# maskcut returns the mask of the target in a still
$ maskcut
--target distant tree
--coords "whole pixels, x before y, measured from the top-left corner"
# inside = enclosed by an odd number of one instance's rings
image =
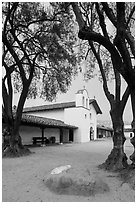
[[[135,129],[134,125],[135,117],[135,69],[134,65],[135,53],[134,27],[135,3],[116,2],[118,3],[100,3],[82,2],[79,3],[75,2],[72,3],[66,3],[65,6],[71,5],[75,15],[79,28],[78,36],[81,39],[88,42],[90,48],[94,54],[99,65],[103,80],[103,87],[108,100],[109,100],[111,108],[110,114],[111,116],[114,130],[114,134],[113,138],[114,144],[113,149],[106,162],[106,168],[112,168],[117,169],[123,167],[125,160],[125,155],[123,151],[123,147],[125,139],[123,133],[123,118],[122,118],[126,100],[127,100],[127,94],[130,90],[131,99],[132,103],[133,117],[132,128]],[[103,46],[107,51],[111,60],[111,65],[114,69],[116,85],[115,96],[111,95],[108,90],[103,69],[106,68],[110,69],[108,57],[107,59],[108,61],[107,66],[103,67],[102,57],[99,53],[95,48],[95,44],[98,49]],[[120,97],[120,73],[128,85],[127,89],[121,100]],[[130,159],[134,162],[134,152]]]
[[[2,85],[3,107],[3,114],[4,120],[7,126],[7,130],[9,134],[8,141],[8,145],[3,147],[3,156],[13,155],[13,156],[25,154],[26,150],[23,146],[19,133],[19,129],[21,121],[23,108],[27,97],[36,97],[38,93],[47,100],[53,100],[58,92],[66,92],[71,82],[72,76],[75,72],[76,58],[73,47],[75,42],[75,38],[71,16],[66,15],[63,9],[57,10],[58,3],[44,4],[35,2],[31,3],[5,2],[2,6],[2,18],[3,22],[2,37],[3,46],[2,65],[5,70],[3,73]],[[19,101],[13,114],[12,106],[14,90],[19,91],[20,93]],[[39,87],[43,87],[40,90]]]

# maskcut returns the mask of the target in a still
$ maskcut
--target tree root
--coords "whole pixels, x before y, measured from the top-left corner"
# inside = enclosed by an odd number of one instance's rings
[[[99,168],[107,170],[115,171],[127,168],[128,167],[127,158],[126,154],[123,152],[122,151],[122,150],[117,148],[113,148],[110,154],[106,160],[103,164],[99,165]]]
[[[7,146],[7,147],[3,149],[2,156],[4,158],[11,158],[15,157],[26,156],[32,153],[31,152],[28,148],[27,148],[23,146],[24,147],[19,147],[17,144],[16,146],[12,148],[13,147]]]
[[[129,165],[127,168],[120,171],[119,170],[118,177],[121,179],[122,183],[128,183],[133,190],[135,190],[135,170],[132,165]]]

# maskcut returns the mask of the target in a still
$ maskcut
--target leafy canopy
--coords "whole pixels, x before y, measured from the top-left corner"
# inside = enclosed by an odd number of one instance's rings
[[[3,66],[8,68],[7,73],[11,72],[14,85],[16,91],[21,91],[26,81],[29,80],[30,75],[33,74],[31,84],[29,88],[28,97],[34,97],[34,98],[38,95],[45,98],[47,100],[53,100],[56,96],[57,92],[66,92],[71,83],[72,77],[76,72],[76,61],[75,46],[76,38],[72,15],[68,15],[65,10],[60,7],[59,3],[49,3],[51,4],[37,2],[29,3],[3,3]]]

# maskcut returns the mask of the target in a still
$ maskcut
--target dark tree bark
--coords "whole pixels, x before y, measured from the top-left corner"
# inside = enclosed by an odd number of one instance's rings
[[[4,115],[6,125],[8,128],[8,134],[9,138],[3,148],[3,157],[12,157],[25,155],[30,153],[30,151],[23,146],[22,143],[21,137],[19,134],[19,129],[21,121],[23,108],[28,92],[30,84],[31,83],[34,71],[34,67],[35,57],[32,62],[28,60],[30,68],[30,70],[28,78],[26,76],[25,71],[17,53],[16,53],[14,48],[11,45],[7,35],[6,34],[6,28],[8,19],[11,26],[11,31],[12,36],[16,42],[20,45],[25,57],[26,53],[25,50],[15,34],[15,30],[13,24],[13,17],[12,20],[9,20],[11,14],[10,11],[14,13],[14,9],[16,10],[18,3],[14,3],[12,7],[7,16],[6,17],[7,21],[5,21],[4,28],[2,35],[2,40],[4,45],[15,61],[15,65],[9,66],[6,64],[8,63],[5,59],[4,61],[5,53],[3,53],[3,60],[2,62],[4,67],[6,71],[6,74],[3,80],[2,85],[3,106],[4,112],[5,117]],[[13,113],[12,107],[13,91],[12,89],[11,74],[14,70],[16,65],[17,66],[18,66],[23,87],[19,100],[17,108],[17,110]],[[6,85],[6,81],[7,79],[7,83]]]
[[[13,157],[25,155],[27,154],[27,155],[31,153],[29,149],[25,148],[22,144],[21,135],[20,137],[19,131],[22,115],[22,113],[24,105],[28,92],[29,87],[33,76],[33,69],[32,67],[31,72],[29,78],[26,80],[24,80],[23,87],[19,100],[17,110],[14,111],[16,112],[13,112],[12,107],[12,101],[10,96],[12,87],[11,83],[9,83],[7,89],[3,80],[3,102],[4,106],[3,109],[4,120],[6,124],[7,128],[7,135],[3,136],[7,138],[4,142],[3,147],[3,157]],[[10,74],[7,78],[8,80],[11,78]]]
[[[113,138],[112,136],[113,142],[113,148],[107,159],[101,166],[108,170],[117,170],[122,169],[128,166],[127,161],[127,157],[125,153],[124,152],[124,143],[126,139],[124,135],[124,125],[122,117],[120,108],[120,104],[118,102],[117,104],[113,104],[110,113],[111,117],[113,126]]]
[[[125,65],[128,69],[125,70],[129,72],[125,74],[128,76],[128,84],[130,88],[131,96],[132,111],[133,115],[133,120],[131,124],[133,132],[134,132],[134,136],[131,140],[131,143],[134,147],[134,151],[130,158],[134,167],[135,161],[135,71],[133,65],[132,67],[131,57],[128,49],[126,45],[126,40],[127,40],[130,46],[133,56],[135,57],[135,47],[134,49],[135,43],[133,39],[133,38],[129,32],[127,36],[126,27],[128,23],[128,20],[126,24],[125,15],[125,2],[117,2],[117,34],[115,39],[115,43],[121,55]],[[131,17],[135,9],[135,7],[133,7],[133,11],[132,9],[130,15]],[[128,36],[130,36],[129,38],[128,40]],[[130,16],[129,19],[130,21]]]
[[[111,110],[110,109],[110,114],[113,126],[113,132],[114,130],[113,137],[113,148],[110,154],[107,159],[100,167],[111,170],[116,170],[125,168],[128,164],[127,163],[127,158],[125,153],[124,152],[124,143],[126,139],[124,135],[124,130],[123,113],[124,109],[130,93],[130,90],[128,86],[126,90],[127,91],[125,91],[121,100],[120,101],[121,90],[120,92],[121,86],[121,80],[120,75],[115,68],[116,64],[115,65],[115,61],[113,61],[114,72],[115,76],[115,97],[110,93],[108,89],[107,82],[105,75],[105,70],[104,72],[103,66],[99,53],[97,53],[95,48],[93,44],[93,42],[89,41],[89,45],[90,45],[93,52],[97,60],[99,66],[103,81],[103,86],[104,92],[110,104]]]

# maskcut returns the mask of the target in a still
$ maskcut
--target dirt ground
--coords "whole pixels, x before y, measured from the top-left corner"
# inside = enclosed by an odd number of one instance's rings
[[[110,152],[112,148],[112,142],[111,137],[107,139],[100,139],[100,140],[82,144],[66,144],[53,146],[41,147],[30,148],[31,151],[35,152],[35,153],[25,157],[15,158],[6,158],[2,160],[2,202],[135,202],[135,191],[126,183],[124,183],[118,178],[116,173],[111,173],[97,168],[98,165],[104,162]],[[72,179],[82,179],[91,179],[99,178],[103,183],[107,184],[109,190],[107,191],[95,193],[94,195],[75,194],[75,192],[67,193],[67,191],[64,193],[55,192],[48,188],[45,182],[47,178],[51,177],[51,172],[54,168],[66,165],[71,165],[71,173]],[[129,157],[133,151],[133,149],[128,139],[126,140],[125,151]]]

